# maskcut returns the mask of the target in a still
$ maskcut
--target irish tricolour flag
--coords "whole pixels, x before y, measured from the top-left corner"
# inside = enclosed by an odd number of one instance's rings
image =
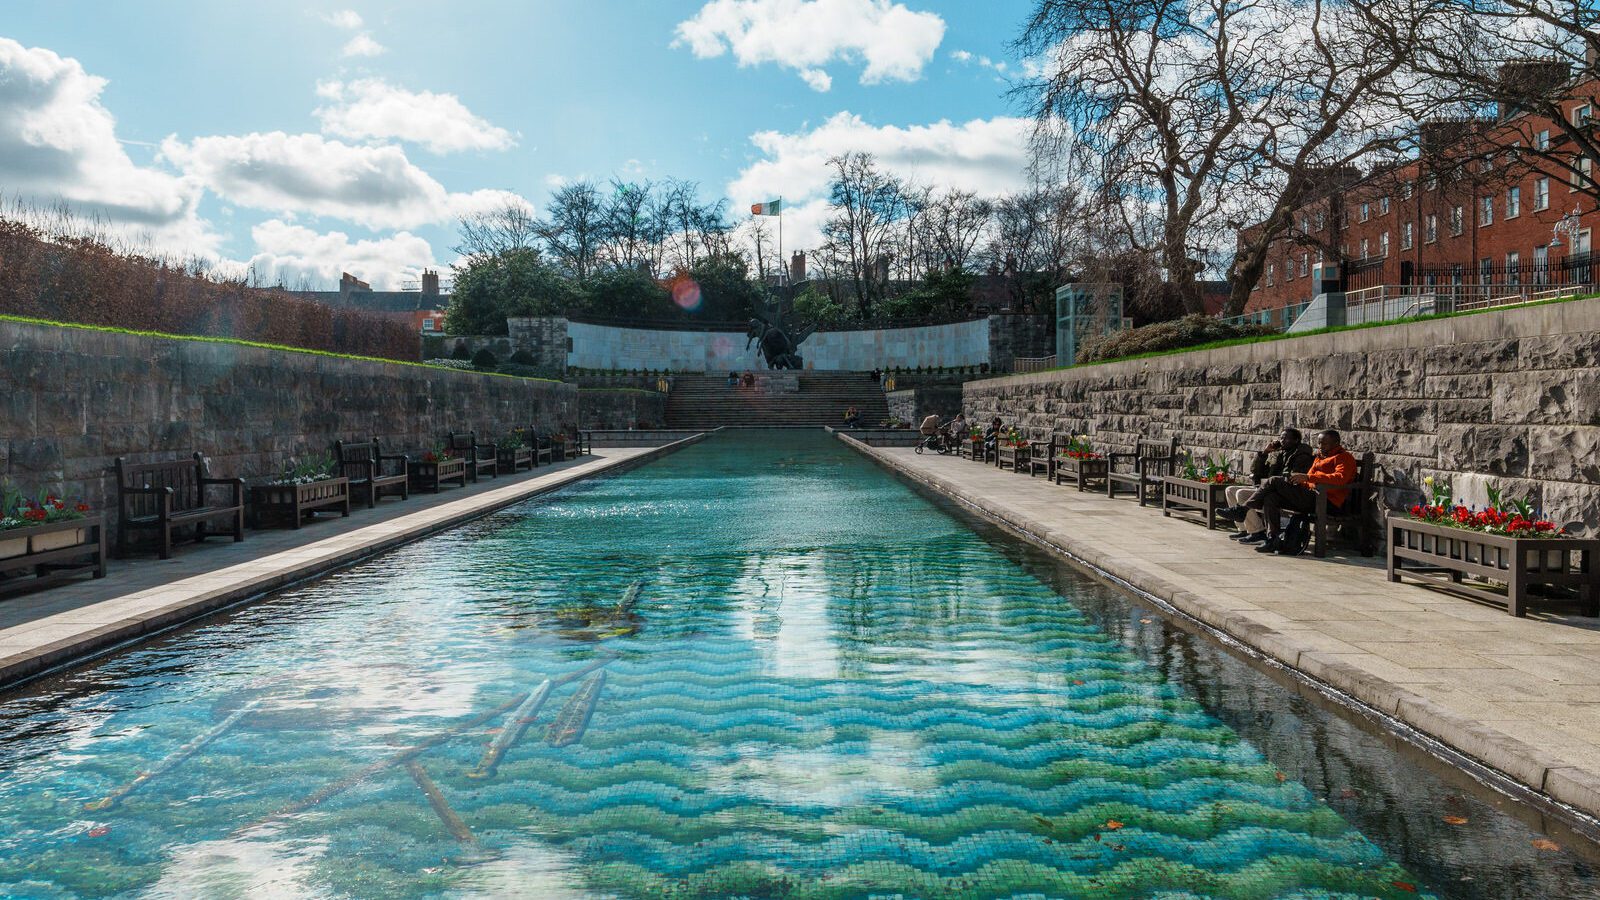
[[[781,206],[781,200],[774,200],[763,203],[752,204],[751,209],[751,214],[755,216],[776,216],[780,214]]]

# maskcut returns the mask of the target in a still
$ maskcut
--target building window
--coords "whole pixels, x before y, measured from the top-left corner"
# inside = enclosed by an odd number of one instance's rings
[[[1409,222],[1401,223],[1400,230],[1400,241],[1402,250],[1407,250],[1412,249],[1414,240],[1413,229],[1413,223]]]
[[[1572,112],[1571,119],[1573,125],[1579,127],[1584,127],[1590,124],[1592,116],[1592,110],[1591,105],[1587,103],[1574,108]]]
[[[1480,224],[1486,226],[1493,224],[1494,218],[1493,198],[1492,197],[1481,197],[1479,203],[1479,214]]]
[[[1305,277],[1308,275],[1309,267],[1309,252],[1303,252],[1300,260],[1299,273],[1301,277]]]
[[[1430,191],[1436,190],[1438,186],[1438,178],[1437,174],[1431,173],[1425,177],[1424,184],[1425,190]]]
[[[1542,285],[1548,283],[1548,268],[1549,262],[1547,245],[1541,245],[1534,248],[1533,262],[1534,266],[1533,274],[1535,283]]]
[[[1324,231],[1326,224],[1326,215],[1325,211],[1319,210],[1315,216],[1315,227],[1318,232]]]
[[[1302,234],[1310,232],[1310,221],[1309,216],[1302,214],[1299,221],[1299,228]]]
[[[1275,263],[1268,263],[1266,273],[1266,284],[1269,288],[1274,285],[1275,275]]]
[[[1438,237],[1437,220],[1436,214],[1428,214],[1425,219],[1424,238],[1425,243],[1431,244],[1436,242]]]
[[[1285,271],[1284,278],[1285,282],[1294,280],[1295,276],[1295,269],[1292,257],[1285,257]]]
[[[1360,258],[1364,260],[1369,257],[1370,247],[1370,243],[1368,238],[1362,238],[1360,244]]]
[[[1520,285],[1520,254],[1517,252],[1508,252],[1506,256],[1506,283],[1509,285]]]
[[[1575,191],[1591,184],[1592,160],[1586,156],[1578,158],[1571,174],[1571,181],[1570,190]]]
[[[1464,214],[1462,205],[1457,205],[1452,208],[1450,215],[1450,227],[1452,236],[1459,236],[1463,233],[1464,227]]]
[[[1549,177],[1540,177],[1535,180],[1534,185],[1534,210],[1546,210],[1549,206]]]
[[[1546,129],[1538,132],[1535,146],[1540,151],[1548,151],[1550,147],[1550,131]]]
[[[1360,222],[1367,222],[1370,218],[1370,203],[1364,202],[1360,204]]]
[[[1380,235],[1379,242],[1379,256],[1387,258],[1390,254],[1390,233],[1387,230]]]
[[[1491,285],[1494,283],[1493,274],[1493,265],[1492,258],[1485,257],[1480,260],[1480,284],[1487,285]]]
[[[1520,216],[1520,187],[1512,187],[1507,190],[1506,198],[1505,219],[1511,219]]]
[[[1404,200],[1411,200],[1414,190],[1414,181],[1410,180],[1404,180],[1401,185],[1401,198]]]
[[[1390,199],[1388,196],[1384,196],[1379,199],[1379,215],[1387,215],[1390,211]]]

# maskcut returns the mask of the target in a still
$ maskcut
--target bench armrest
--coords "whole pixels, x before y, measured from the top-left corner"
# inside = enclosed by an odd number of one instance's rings
[[[1137,454],[1133,452],[1110,452],[1106,457],[1108,461],[1114,463],[1119,460],[1137,460]]]
[[[400,454],[379,454],[376,460],[380,463],[387,461],[397,461],[403,464],[409,463],[409,458],[407,454],[402,453]]]
[[[223,486],[230,487],[233,498],[233,505],[238,506],[243,505],[245,484],[243,478],[216,478],[202,477],[197,480],[203,502],[205,488],[209,486]]]

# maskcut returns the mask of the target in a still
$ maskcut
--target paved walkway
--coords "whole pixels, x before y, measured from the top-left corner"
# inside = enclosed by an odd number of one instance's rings
[[[918,455],[908,448],[872,448],[846,439],[886,465],[1143,590],[1265,654],[1399,720],[1543,794],[1593,816],[1600,816],[1600,620],[1538,612],[1519,620],[1502,610],[1412,584],[1389,584],[1380,557],[1287,558],[1260,554],[1194,522],[1162,517],[1160,510],[1052,484],[952,456]]]
[[[355,507],[350,518],[325,518],[297,529],[247,531],[244,542],[217,539],[181,545],[169,561],[148,557],[111,561],[105,579],[79,579],[37,592],[0,600],[0,687],[68,661],[322,572],[607,470],[635,465],[675,449],[672,445],[660,448],[596,448],[594,455],[468,485],[465,490],[448,488],[438,494],[416,493],[407,501],[384,500],[374,509]]]

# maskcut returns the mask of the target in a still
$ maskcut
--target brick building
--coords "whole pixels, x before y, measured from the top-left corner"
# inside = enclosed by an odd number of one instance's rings
[[[379,314],[412,324],[423,334],[443,333],[443,316],[450,299],[449,293],[442,291],[438,272],[434,270],[423,270],[418,289],[397,291],[374,291],[369,284],[348,273],[342,273],[338,291],[306,291],[290,292],[297,296],[336,308],[355,309]]]
[[[1258,320],[1286,324],[1318,293],[1314,274],[1322,261],[1341,264],[1342,283],[1353,306],[1379,296],[1411,296],[1430,305],[1414,312],[1517,295],[1532,296],[1559,286],[1594,284],[1590,263],[1591,231],[1600,221],[1593,195],[1578,188],[1592,161],[1561,149],[1572,141],[1549,119],[1503,108],[1495,118],[1429,121],[1420,126],[1417,158],[1374,168],[1363,176],[1352,170],[1330,172],[1319,199],[1296,211],[1291,231],[1274,243],[1268,263],[1245,309]],[[1569,85],[1566,65],[1548,60],[1510,66],[1522,77],[1542,78],[1567,95],[1559,105],[1571,122],[1582,125],[1600,115],[1600,81]]]

